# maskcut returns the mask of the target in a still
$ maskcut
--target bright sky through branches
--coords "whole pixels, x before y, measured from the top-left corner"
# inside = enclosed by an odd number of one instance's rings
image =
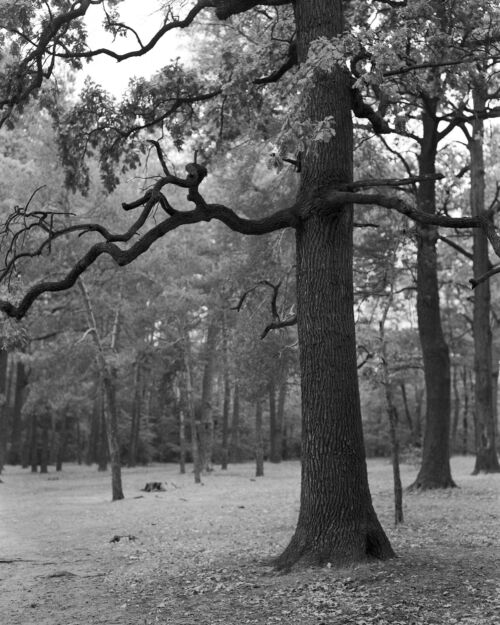
[[[78,81],[78,89],[83,83],[84,77],[90,76],[112,94],[118,96],[126,89],[129,79],[135,76],[140,77],[148,77],[177,57],[188,57],[183,36],[175,30],[170,32],[158,42],[154,49],[142,57],[132,57],[120,63],[110,57],[103,55],[96,57],[90,64],[84,64],[82,82]],[[122,22],[132,27],[139,35],[143,43],[147,42],[161,26],[163,17],[161,8],[162,2],[158,0],[124,0],[119,6],[120,17]],[[88,12],[85,20],[88,31],[88,42],[91,49],[106,47],[122,53],[137,49],[139,44],[132,33],[125,37],[117,37],[113,42],[113,36],[104,30],[103,26],[104,14],[101,7],[93,7]]]

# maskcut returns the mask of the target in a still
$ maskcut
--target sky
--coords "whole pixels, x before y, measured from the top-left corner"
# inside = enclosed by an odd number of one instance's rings
[[[86,76],[91,76],[93,80],[99,83],[114,95],[118,96],[126,89],[129,79],[134,76],[149,77],[170,61],[178,56],[187,57],[187,38],[175,30],[167,33],[148,54],[142,57],[134,57],[120,63],[108,56],[104,55],[97,57],[89,64],[84,64],[84,70],[80,75],[77,82],[77,90],[81,87]],[[158,0],[125,0],[119,6],[121,19],[124,23],[132,26],[138,33],[144,43],[148,41],[160,27],[163,18],[159,10],[162,3]],[[134,36],[130,34],[127,38],[119,37],[113,42],[113,37],[102,28],[103,16],[102,7],[94,6],[89,9],[86,19],[88,34],[88,42],[91,48],[107,47],[120,52],[125,52],[137,49],[138,45]],[[185,8],[180,15],[183,16],[187,12]]]

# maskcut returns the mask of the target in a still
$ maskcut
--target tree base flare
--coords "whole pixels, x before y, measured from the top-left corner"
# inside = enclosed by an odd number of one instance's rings
[[[487,448],[477,451],[474,469],[471,475],[477,475],[480,473],[500,473],[500,466],[497,454],[495,448]]]
[[[340,533],[334,533],[331,537],[321,536],[315,538],[309,537],[298,527],[290,542],[282,554],[272,561],[273,566],[279,571],[288,572],[296,565],[311,566],[325,566],[342,567],[356,563],[366,562],[372,560],[386,560],[396,557],[388,539],[375,516],[375,521],[371,523],[364,536],[354,536],[349,540]]]
[[[440,489],[455,488],[458,487],[451,477],[447,477],[440,479],[433,477],[429,477],[427,478],[419,476],[407,489],[408,492]]]

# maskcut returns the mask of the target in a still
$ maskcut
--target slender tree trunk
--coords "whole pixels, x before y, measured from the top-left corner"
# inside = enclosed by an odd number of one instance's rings
[[[44,412],[41,417],[41,436],[40,459],[40,473],[44,474],[48,473],[49,451],[49,432],[51,424],[51,416],[49,412]]]
[[[137,454],[139,441],[140,429],[142,394],[141,383],[142,385],[140,366],[140,362],[135,362],[134,389],[134,395],[132,411],[132,416],[129,440],[128,467],[135,467],[137,463]]]
[[[414,387],[415,395],[415,421],[414,419],[415,427],[415,444],[420,447],[422,443],[422,423],[423,401],[425,391],[423,388],[419,388],[416,386]]]
[[[6,399],[8,362],[8,353],[5,349],[0,349],[0,475],[2,472],[6,461],[7,415],[7,403]]]
[[[425,489],[454,487],[449,460],[450,434],[450,369],[449,350],[444,338],[441,321],[439,297],[437,254],[437,227],[419,224],[417,228],[417,310],[419,333],[423,357],[426,394],[426,412],[422,462],[420,470],[412,488]],[[435,174],[435,164],[438,141],[437,99],[429,99],[422,114],[423,132],[419,162],[419,175]],[[420,183],[417,195],[417,203],[419,210],[432,214],[436,213],[435,196],[435,181],[429,180]]]
[[[286,404],[288,376],[288,363],[285,358],[282,364],[278,393],[277,414],[277,421],[279,425],[279,460],[285,459],[286,447],[286,411],[285,413]]]
[[[264,476],[264,450],[262,426],[262,404],[260,400],[257,400],[256,405],[255,428],[255,448],[256,470],[256,477],[260,477]]]
[[[94,388],[94,395],[92,405],[92,411],[90,416],[88,444],[86,456],[86,464],[90,465],[95,462],[98,462],[100,441],[101,419],[102,392],[100,378],[97,377]]]
[[[60,422],[60,428],[57,439],[58,443],[57,445],[56,466],[56,471],[59,472],[62,470],[66,446],[67,436],[67,417],[66,410],[63,410]],[[79,441],[77,437],[77,457],[78,455],[78,451]]]
[[[212,470],[212,462],[214,439],[214,432],[213,409],[212,403],[213,399],[213,390],[215,375],[217,337],[218,335],[218,328],[216,324],[216,319],[212,317],[209,321],[205,345],[204,362],[204,368],[202,382],[201,411],[200,434],[200,459],[202,471],[208,472]]]
[[[389,425],[389,435],[391,446],[391,456],[393,472],[394,504],[394,511],[395,525],[403,523],[403,492],[400,473],[399,442],[397,428],[398,421],[397,410],[394,401],[394,395],[390,375],[388,359],[387,345],[385,335],[385,326],[388,314],[393,302],[394,279],[394,269],[391,269],[392,275],[389,281],[391,290],[386,302],[379,324],[379,333],[382,367],[382,379],[384,387]],[[397,248],[395,248],[393,254],[391,267],[394,268],[396,261]],[[406,392],[404,396],[406,399]]]
[[[406,419],[410,433],[410,438],[413,445],[415,442],[415,436],[414,425],[413,421],[409,407],[406,389],[406,385],[403,381],[400,385],[400,387]]]
[[[467,369],[464,365],[463,370],[463,403],[462,426],[462,454],[467,456],[468,450],[468,429],[469,407],[469,398]]]
[[[329,143],[316,142],[303,157],[299,197],[303,218],[296,230],[297,278],[297,314],[300,351],[302,406],[302,468],[300,509],[296,530],[288,546],[275,562],[278,568],[287,569],[300,560],[306,563],[329,563],[343,565],[372,557],[391,558],[394,553],[373,509],[368,484],[358,386],[353,298],[352,254],[353,212],[350,206],[339,207],[335,214],[323,214],[309,198],[320,197],[323,188],[335,182],[351,182],[353,143],[351,110],[351,90],[348,74],[336,65],[331,72],[317,75],[307,93],[304,116],[314,122],[332,116],[335,120],[336,135]],[[340,0],[296,0],[294,6],[297,29],[298,61],[305,62],[311,42],[322,36],[331,39],[344,31],[343,4]]]
[[[229,376],[224,373],[224,393],[222,419],[222,452],[221,469],[227,469],[229,456],[229,423],[230,401],[230,392],[231,390]]]
[[[276,381],[273,375],[268,385],[269,399],[270,433],[270,449],[269,460],[274,463],[278,463],[281,462],[281,424],[280,424],[277,412],[276,391]]]
[[[493,341],[492,350],[492,384],[493,406],[494,417],[495,439],[497,442],[497,448],[498,446],[498,409],[497,405],[498,399],[499,366],[499,361],[500,357],[498,349]]]
[[[233,401],[233,408],[231,426],[231,435],[230,458],[231,462],[241,462],[240,433],[240,410],[239,389],[239,385],[236,383],[234,390]]]
[[[82,465],[82,440],[80,422],[78,418],[76,420],[76,446],[77,458],[77,462],[79,466]]]
[[[21,455],[22,418],[22,408],[24,401],[25,391],[28,381],[24,364],[22,361],[18,360],[16,366],[14,401],[12,413],[12,419],[11,442],[9,454],[9,464],[17,465],[22,462]]]
[[[456,450],[457,442],[457,435],[460,413],[460,395],[458,387],[458,370],[457,366],[452,366],[452,377],[453,399],[453,415],[451,433],[451,447],[453,452],[457,451]]]
[[[101,382],[100,389],[99,420],[99,428],[97,456],[98,472],[107,471],[109,455],[107,429],[106,431],[105,405],[104,390]]]
[[[186,382],[185,386],[186,394],[186,404],[188,409],[191,433],[191,442],[193,462],[194,478],[195,483],[201,484],[201,462],[199,446],[199,424],[196,419],[192,377],[191,352],[191,348],[189,335],[186,330],[185,337],[184,362],[185,366]]]
[[[106,370],[104,373],[103,382],[106,404],[104,413],[111,469],[112,485],[112,500],[116,501],[124,498],[121,476],[121,466],[120,451],[118,435],[118,425],[116,401],[116,378],[114,370]]]
[[[31,472],[36,473],[38,469],[39,456],[38,441],[38,420],[36,412],[33,410],[29,420],[29,428],[28,432],[29,436],[28,443],[28,451],[29,462],[31,466]]]
[[[231,386],[230,385],[229,360],[228,338],[227,317],[226,309],[223,311],[222,328],[223,367],[223,381],[224,389],[222,417],[222,450],[221,469],[227,469],[229,456],[229,423],[230,401]]]
[[[495,431],[495,417],[493,405],[492,372],[492,336],[490,322],[491,305],[490,282],[486,280],[475,287],[474,292],[473,324],[475,384],[474,403],[475,446],[476,458],[473,474],[500,472],[500,466],[496,450]],[[485,210],[485,175],[483,145],[484,131],[484,122],[480,115],[485,110],[487,93],[485,84],[479,80],[473,87],[473,96],[474,110],[480,113],[472,119],[472,131],[468,141],[471,169],[471,189],[470,193],[472,216],[480,216]],[[481,228],[473,228],[473,272],[476,279],[489,270],[488,243],[486,235]]]
[[[185,475],[186,469],[186,447],[185,424],[185,416],[183,408],[179,406],[178,414],[179,416],[179,442],[180,452],[179,457],[180,473]]]
[[[89,327],[91,331],[96,349],[96,354],[101,373],[105,400],[104,411],[104,417],[111,468],[112,500],[116,501],[124,498],[121,477],[121,468],[120,449],[118,435],[118,424],[116,400],[116,370],[106,360],[104,349],[98,330],[89,295],[81,277],[78,282],[84,303]],[[119,331],[119,308],[116,309],[112,330],[111,349],[116,350]]]

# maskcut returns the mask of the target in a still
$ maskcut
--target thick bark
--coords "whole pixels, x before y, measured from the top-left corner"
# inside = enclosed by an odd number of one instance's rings
[[[487,280],[478,284],[474,290],[473,325],[475,382],[474,405],[475,444],[476,458],[473,474],[500,472],[500,466],[495,445],[495,412],[493,406],[492,371],[492,335],[490,323],[491,304],[490,281]],[[484,123],[478,114],[472,121],[472,130],[468,143],[470,158],[471,189],[470,194],[472,216],[480,215],[485,210],[485,175],[483,145]],[[486,235],[482,229],[476,228],[473,233],[473,272],[476,279],[489,270],[488,243]],[[479,83],[473,86],[474,110],[480,112],[485,110],[486,102],[485,84]]]
[[[239,390],[239,386],[237,383],[234,388],[233,403],[233,408],[231,424],[230,460],[232,462],[241,462],[240,433],[240,409]]]
[[[212,462],[214,439],[214,428],[212,398],[215,375],[216,353],[216,347],[218,332],[218,328],[216,324],[216,319],[212,317],[209,322],[204,350],[204,366],[202,382],[200,433],[200,460],[202,471],[208,472],[212,470]]]
[[[290,543],[276,561],[277,568],[287,569],[296,562],[345,564],[368,559],[393,557],[393,551],[373,509],[368,485],[359,397],[353,305],[352,244],[353,219],[351,206],[340,207],[335,214],[325,215],[315,209],[308,199],[319,193],[323,186],[336,182],[347,183],[352,181],[352,158],[353,144],[349,76],[338,66],[329,73],[318,74],[308,92],[305,115],[314,122],[333,115],[337,134],[329,143],[316,143],[303,158],[299,199],[306,211],[296,236],[297,270],[297,314],[300,351],[302,406],[302,470],[300,508],[297,526]],[[305,61],[310,42],[322,36],[330,38],[343,32],[342,2],[338,0],[297,0],[294,6],[297,30],[298,62]]]
[[[443,334],[440,311],[437,256],[437,226],[417,225],[417,310],[419,333],[422,351],[426,392],[426,412],[422,462],[420,470],[412,488],[427,489],[454,487],[449,460],[450,435],[450,368],[449,351]],[[419,175],[435,174],[435,164],[438,141],[436,112],[437,108],[437,100],[429,100],[422,115],[423,135],[419,157]],[[420,183],[417,195],[417,205],[419,210],[432,214],[436,213],[435,194],[435,181],[429,180]]]
[[[264,476],[264,448],[262,426],[262,404],[260,400],[257,400],[256,405],[255,428],[255,448],[256,470],[256,477],[260,477]]]

